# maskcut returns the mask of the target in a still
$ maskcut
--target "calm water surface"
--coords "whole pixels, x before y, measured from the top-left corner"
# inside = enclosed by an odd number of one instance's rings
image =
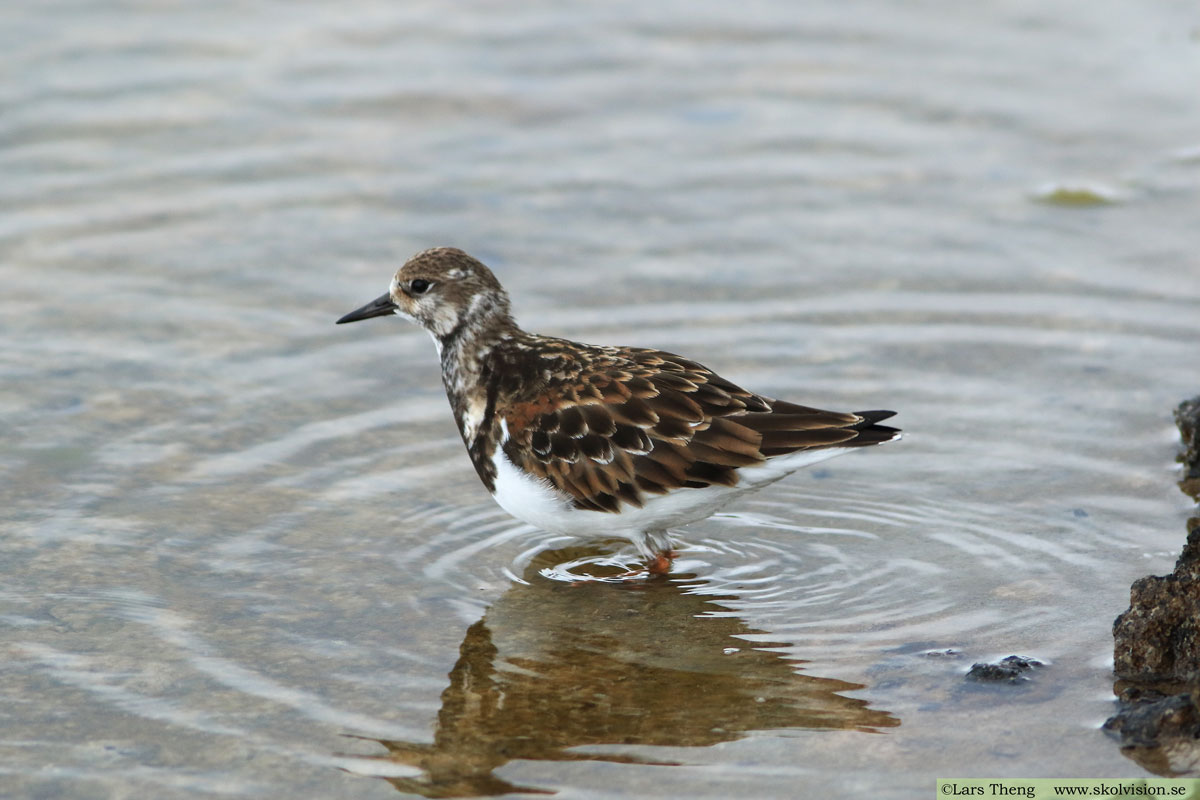
[[[1186,2],[936,3],[526,4],[339,3],[167,4],[96,2],[10,3],[0,13],[0,414],[3,703],[0,780],[13,797],[391,797],[553,792],[563,797],[929,796],[939,776],[1143,776],[1097,728],[1111,710],[1111,619],[1127,605],[1130,580],[1171,569],[1191,506],[1174,487],[1172,406],[1200,389],[1200,258],[1196,244],[1200,181],[1200,11]],[[563,581],[581,564],[625,557],[619,543],[578,544],[509,520],[479,486],[453,427],[428,337],[394,319],[337,329],[332,320],[381,292],[401,259],[431,244],[457,244],[494,266],[527,328],[594,342],[655,346],[692,355],[758,391],[830,408],[897,408],[905,441],[821,464],[684,531],[676,577],[646,586]],[[1016,652],[1049,663],[1026,687],[979,688],[962,680],[970,663]]]

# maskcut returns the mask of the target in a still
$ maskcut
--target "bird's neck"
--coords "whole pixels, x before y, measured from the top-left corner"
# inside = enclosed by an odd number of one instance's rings
[[[444,385],[463,439],[469,447],[478,433],[488,410],[489,384],[494,378],[489,365],[491,353],[499,344],[524,334],[507,314],[495,314],[479,320],[471,320],[457,327],[450,335],[443,337],[433,336],[440,353]]]

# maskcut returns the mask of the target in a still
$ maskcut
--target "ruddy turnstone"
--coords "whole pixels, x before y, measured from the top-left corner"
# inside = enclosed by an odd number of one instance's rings
[[[399,269],[385,294],[337,320],[338,324],[395,314],[421,325],[431,334],[440,357],[444,384],[459,431],[478,475],[498,504],[514,517],[547,531],[577,536],[626,537],[635,544],[653,574],[669,572],[672,554],[668,529],[708,517],[738,495],[766,486],[802,467],[862,447],[899,439],[899,430],[877,423],[894,415],[892,411],[831,412],[773,399],[742,389],[696,361],[654,349],[591,345],[525,332],[512,319],[508,295],[487,266],[457,248],[440,247],[418,253]]]

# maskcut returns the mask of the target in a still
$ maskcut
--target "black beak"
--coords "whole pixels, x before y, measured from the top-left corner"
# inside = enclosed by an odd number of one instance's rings
[[[376,299],[338,319],[336,324],[340,324],[363,320],[369,318],[394,314],[397,307],[391,298],[390,294],[385,294]]]

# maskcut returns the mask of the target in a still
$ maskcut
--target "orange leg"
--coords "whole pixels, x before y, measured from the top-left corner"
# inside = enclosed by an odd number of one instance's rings
[[[663,576],[669,574],[675,554],[673,551],[667,551],[654,554],[647,562],[647,574]]]

